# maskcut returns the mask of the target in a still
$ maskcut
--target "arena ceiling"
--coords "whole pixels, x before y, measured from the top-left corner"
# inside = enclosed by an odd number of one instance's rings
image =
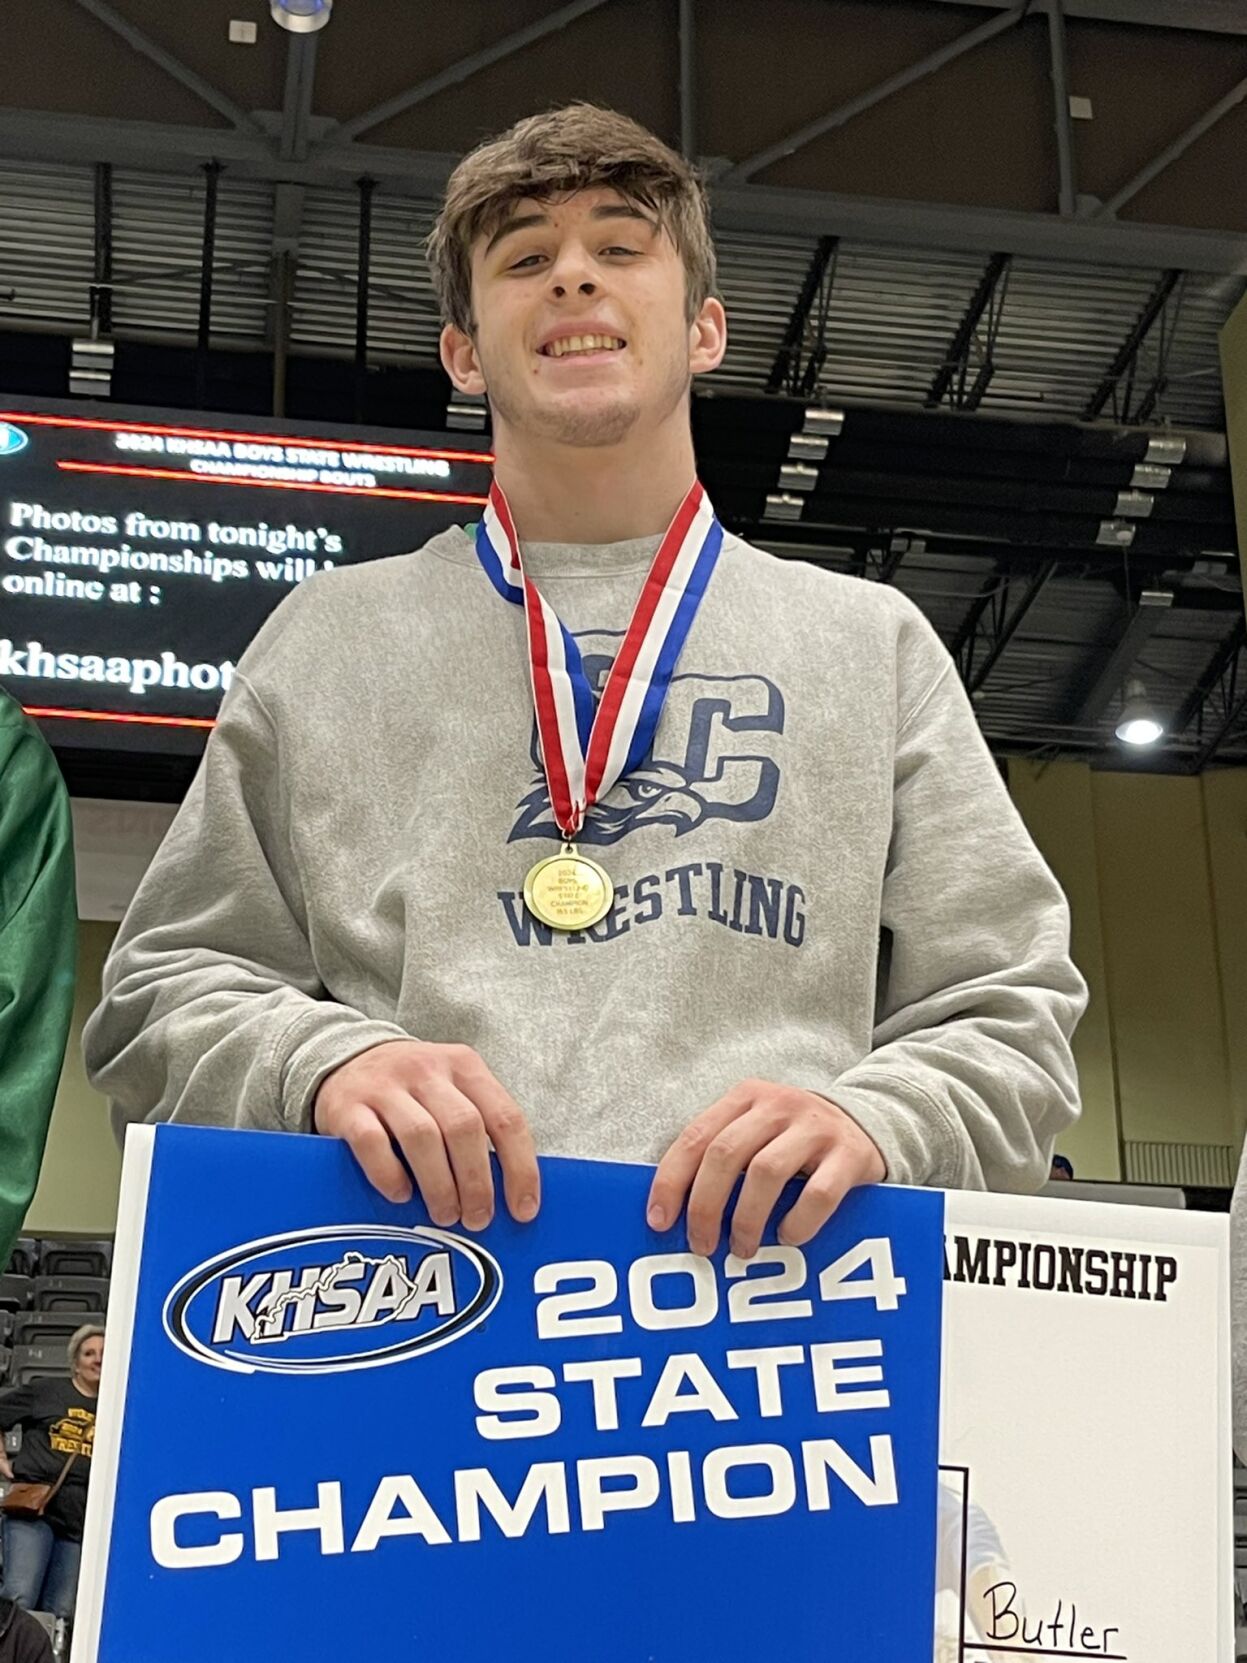
[[[94,335],[117,343],[115,398],[140,354],[168,365],[165,402],[202,403],[207,355],[216,408],[244,408],[239,363],[253,363],[267,409],[297,414],[299,364],[359,359],[394,389],[421,389],[421,426],[448,414],[435,351],[438,320],[419,251],[449,166],[477,138],[536,108],[582,96],[625,109],[701,160],[711,180],[732,349],[696,417],[703,471],[733,524],[776,551],[902,586],[927,610],[957,655],[990,739],[1001,749],[1186,770],[1247,759],[1247,656],[1220,387],[1217,334],[1247,287],[1247,16],[1239,0],[477,0],[338,0],[323,32],[293,37],[274,25],[262,0],[8,0],[0,99],[0,385],[65,395],[68,357],[41,356],[46,345]],[[1141,674],[1169,722],[1168,739],[1144,759],[1125,759],[1111,732],[1125,676]],[[230,42],[236,24],[255,24],[254,45]],[[202,282],[209,220],[211,282]]]

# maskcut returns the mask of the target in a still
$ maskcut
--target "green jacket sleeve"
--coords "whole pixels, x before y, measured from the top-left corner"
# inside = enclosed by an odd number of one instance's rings
[[[54,757],[37,730],[13,700],[0,691],[0,1270],[21,1227],[37,1181],[72,1015],[76,945],[76,908],[72,831],[68,795]]]

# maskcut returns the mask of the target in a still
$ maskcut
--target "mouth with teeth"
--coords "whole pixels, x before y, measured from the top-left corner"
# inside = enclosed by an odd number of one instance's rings
[[[622,338],[603,334],[586,334],[560,338],[548,343],[540,349],[541,355],[556,358],[594,353],[620,351],[626,344]]]

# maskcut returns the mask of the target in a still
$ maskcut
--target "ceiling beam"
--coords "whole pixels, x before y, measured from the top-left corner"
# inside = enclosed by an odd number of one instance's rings
[[[696,60],[697,40],[694,8],[696,0],[678,0],[679,94],[681,152],[689,161],[696,161],[698,154],[697,91]]]
[[[802,351],[811,314],[832,266],[838,245],[838,239],[831,237],[820,238],[807,270],[782,343],[771,370],[766,387],[768,393],[788,392],[795,396],[802,392],[800,375]]]
[[[1009,256],[997,252],[990,259],[962,318],[945,359],[934,379],[924,402],[928,409],[937,407],[951,390],[954,378],[958,378],[963,390],[965,377],[968,372],[970,349],[985,313],[994,306],[998,289],[1007,275],[1011,262]],[[989,347],[970,393],[976,407],[994,371]]]
[[[1127,267],[1169,267],[1223,275],[1247,273],[1247,234],[1117,221],[1066,220],[1056,215],[733,184],[722,179],[710,189],[717,227],[765,234],[834,235],[920,249],[940,248]],[[347,189],[362,175],[378,178],[381,191],[428,199],[441,196],[457,155],[315,139],[306,161],[282,161],[268,138],[236,131],[0,108],[0,155],[8,161],[56,161],[84,168],[100,160],[144,169],[192,174],[208,159],[227,163],[232,177]]]
[[[441,71],[341,125],[336,131],[342,139],[349,141],[426,101],[447,88],[460,84],[486,68],[506,59],[546,36],[560,32],[581,17],[608,4],[611,0],[570,0],[570,2],[532,24],[506,35],[488,47],[464,57]]]
[[[981,663],[974,667],[967,682],[967,690],[972,696],[982,689],[987,679],[1013,639],[1023,621],[1058,568],[1059,563],[1052,559],[1032,573],[1023,594],[1010,614],[1002,623]]]
[[[1190,769],[1193,774],[1198,774],[1212,761],[1226,740],[1237,730],[1247,713],[1247,684],[1233,700],[1221,724],[1213,733],[1193,760]]]
[[[1059,211],[1065,217],[1073,216],[1077,210],[1076,166],[1070,101],[1069,58],[1065,22],[1065,0],[1049,0],[1047,7],[1050,68],[1054,106],[1054,127],[1057,147]]]
[[[727,176],[734,182],[743,182],[874,107],[893,95],[926,78],[1020,22],[1029,9],[1030,0],[1015,0],[1004,13],[981,24],[819,118],[733,166]]]
[[[1112,397],[1121,378],[1136,360],[1143,346],[1164,310],[1182,275],[1177,269],[1163,273],[1131,331],[1119,349],[1083,413],[1083,420],[1094,420],[1100,415]]]
[[[317,46],[321,37],[318,32],[306,33],[292,33],[289,38],[281,127],[278,143],[278,154],[281,162],[303,161],[308,155],[310,122],[314,88]]]
[[[1247,99],[1247,77],[1244,77],[1222,98],[1154,157],[1096,211],[1096,218],[1111,218],[1124,206],[1144,190],[1149,184],[1177,161],[1209,131]]]
[[[1173,597],[1169,591],[1144,591],[1115,644],[1084,693],[1075,689],[1071,722],[1075,726],[1095,727],[1125,682],[1128,673],[1171,609]]]
[[[105,0],[75,0],[78,5],[126,42],[134,51],[145,57],[221,115],[240,131],[258,131],[252,117],[232,100],[172,53],[144,33]]]
[[[1168,729],[1170,736],[1175,738],[1184,733],[1199,714],[1238,656],[1247,646],[1247,619],[1240,617],[1226,638],[1221,642],[1196,686],[1175,716]]]
[[[1065,17],[1105,22],[1230,35],[1247,36],[1247,20],[1241,0],[1064,0]],[[929,3],[952,4],[999,10],[1006,9],[1010,0],[929,0]]]

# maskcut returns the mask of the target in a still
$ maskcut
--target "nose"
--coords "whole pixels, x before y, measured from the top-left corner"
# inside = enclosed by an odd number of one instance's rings
[[[600,286],[596,279],[593,264],[586,249],[573,239],[561,248],[550,270],[551,292],[555,298],[563,299],[573,293],[591,297],[599,291]]]

